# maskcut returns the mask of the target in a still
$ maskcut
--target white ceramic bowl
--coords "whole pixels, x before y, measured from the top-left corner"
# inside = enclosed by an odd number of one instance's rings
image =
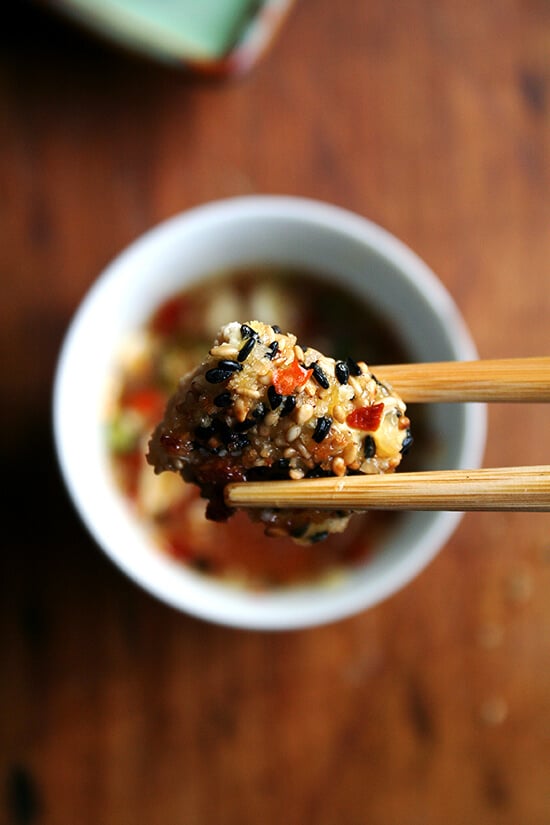
[[[136,520],[114,482],[110,470],[103,429],[104,410],[109,379],[123,338],[147,319],[153,307],[185,285],[221,269],[258,262],[296,265],[339,274],[339,279],[399,324],[406,345],[416,361],[477,359],[476,349],[459,311],[440,281],[414,253],[382,228],[341,208],[305,199],[276,196],[255,196],[230,199],[200,206],[166,221],[139,238],[107,267],[85,297],[70,326],[60,354],[54,388],[54,437],[61,470],[78,513],[98,544],[123,571],[152,594],[187,613],[222,624],[255,629],[288,629],[317,625],[342,618],[376,604],[405,585],[426,566],[455,530],[461,514],[418,512],[405,515],[398,528],[372,558],[337,585],[314,585],[260,594],[238,590],[198,574],[161,553]],[[432,424],[442,448],[425,468],[472,468],[480,466],[485,442],[486,412],[482,405],[431,405]]]

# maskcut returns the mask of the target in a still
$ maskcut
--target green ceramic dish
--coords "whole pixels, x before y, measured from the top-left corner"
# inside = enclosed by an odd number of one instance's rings
[[[191,67],[217,73],[232,73],[245,70],[253,64],[267,45],[293,0],[188,0],[52,0],[51,5],[88,29],[123,46],[161,60],[177,61]]]

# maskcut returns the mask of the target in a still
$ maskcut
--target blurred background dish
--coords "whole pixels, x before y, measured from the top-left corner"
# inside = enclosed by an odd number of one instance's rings
[[[340,619],[374,605],[409,582],[443,546],[460,520],[460,513],[409,513],[382,523],[370,514],[360,517],[342,534],[299,554],[290,540],[268,539],[241,514],[223,525],[204,521],[204,503],[174,475],[155,477],[145,459],[148,439],[182,370],[187,371],[222,323],[265,315],[270,323],[290,323],[322,344],[373,361],[403,357],[411,361],[475,360],[477,352],[458,309],[438,279],[416,255],[380,227],[342,208],[301,198],[254,196],[208,204],[174,217],[146,233],[113,261],[90,290],[70,327],[59,361],[54,398],[54,429],[61,468],[76,507],[93,536],[115,562],[146,589],[181,610],[225,624],[256,629],[302,628]],[[417,437],[412,466],[421,469],[448,469],[480,466],[485,440],[485,409],[483,405],[433,405],[416,414],[414,404],[409,411]],[[356,307],[356,316],[330,319],[338,310],[338,287]],[[284,280],[289,268],[306,301],[293,303]],[[238,291],[226,273],[248,271],[246,284]],[[391,330],[395,341],[384,353],[384,341],[374,339],[381,329]],[[357,338],[346,329],[346,323],[366,330]],[[175,336],[165,339],[166,328],[176,325]]]
[[[92,32],[124,47],[159,60],[173,62],[203,73],[221,75],[240,74],[250,69],[263,54],[295,0],[43,0],[44,3]]]

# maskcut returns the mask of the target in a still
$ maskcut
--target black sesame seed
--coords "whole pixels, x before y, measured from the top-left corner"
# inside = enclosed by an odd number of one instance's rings
[[[217,366],[208,370],[205,375],[206,380],[210,383],[216,384],[217,383],[221,383],[226,380],[235,372],[242,370],[242,365],[236,361],[232,360],[220,360]]]
[[[273,463],[271,467],[272,477],[275,476],[283,478],[287,477],[290,464],[290,459],[282,458],[277,460]]]
[[[305,475],[306,478],[319,478],[328,477],[332,475],[331,471],[322,469],[320,465],[315,465],[312,469],[308,470]]]
[[[328,434],[332,424],[332,418],[324,416],[318,418],[315,429],[313,435],[313,440],[317,443],[321,443]]]
[[[238,433],[246,432],[255,426],[256,426],[256,420],[246,419],[241,422],[236,422],[233,426],[233,430]]]
[[[232,433],[228,447],[229,446],[230,450],[234,451],[243,449],[251,443],[247,435],[243,433]]]
[[[233,370],[221,369],[217,367],[208,370],[205,374],[205,378],[209,383],[216,384],[221,383],[227,380],[233,374]]]
[[[376,444],[374,438],[370,435],[366,435],[364,442],[364,454],[367,459],[374,457],[376,450]]]
[[[270,326],[275,333],[280,334],[281,334],[281,329],[279,325],[275,324]]]
[[[226,445],[228,444],[230,440],[232,435],[232,431],[228,424],[222,419],[215,418],[212,422],[212,426],[215,432],[223,443]]]
[[[270,476],[271,468],[265,465],[252,467],[246,470],[246,481],[263,481],[268,480]]]
[[[290,395],[284,398],[280,415],[280,417],[284,417],[289,415],[295,409],[296,405],[296,396]]]
[[[257,339],[259,337],[257,332],[253,328],[246,324],[241,324],[240,330],[242,338],[253,338]]]
[[[194,450],[200,451],[202,455],[208,455],[213,453],[215,451],[211,449],[213,448],[208,447],[204,444],[196,440],[191,440],[191,444]]]
[[[271,465],[266,465],[256,466],[246,470],[246,481],[281,480],[287,479],[290,465],[289,460],[284,458],[276,461]]]
[[[242,365],[234,360],[220,360],[218,364],[218,368],[232,372],[242,371]]]
[[[326,540],[329,534],[329,531],[320,531],[308,537],[308,541],[313,544],[319,543],[320,542]]]
[[[349,356],[346,360],[347,366],[351,375],[356,376],[362,375],[362,370],[355,360]]]
[[[238,362],[244,362],[250,354],[256,343],[256,338],[250,336],[245,342],[245,343],[240,350],[237,357]]]
[[[335,375],[340,384],[346,384],[349,378],[349,368],[347,364],[342,361],[337,361],[335,367]]]
[[[390,392],[389,391],[388,387],[373,374],[371,372],[371,377],[379,387],[380,387],[388,392]]]
[[[264,418],[267,412],[266,408],[262,401],[257,406],[252,412],[252,417],[257,421],[258,421]]]
[[[402,455],[406,455],[412,445],[414,440],[410,430],[408,428],[400,451]]]
[[[202,441],[205,441],[212,437],[216,432],[216,428],[213,426],[208,426],[200,425],[196,427],[194,434],[196,438]]]
[[[274,386],[270,385],[267,393],[269,402],[272,410],[274,410],[278,408],[282,402],[283,396],[277,392]]]
[[[268,346],[268,352],[266,352],[265,357],[271,360],[274,358],[277,353],[279,349],[279,345],[277,341],[272,341]]]
[[[308,369],[312,369],[313,373],[313,377],[319,385],[324,389],[328,389],[330,385],[327,377],[322,369],[317,362],[314,362],[309,365]]]
[[[225,408],[231,405],[232,401],[232,397],[230,391],[226,390],[215,397],[213,401],[215,405],[221,408]]]

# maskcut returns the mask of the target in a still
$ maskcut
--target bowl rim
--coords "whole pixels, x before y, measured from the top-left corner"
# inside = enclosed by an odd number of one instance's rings
[[[428,528],[398,563],[373,582],[349,588],[323,588],[324,599],[316,598],[305,609],[300,599],[301,588],[258,595],[237,591],[239,606],[235,611],[235,593],[229,598],[227,585],[193,574],[195,585],[189,590],[174,587],[174,582],[183,565],[163,557],[166,576],[148,578],[150,572],[138,568],[131,556],[106,543],[90,514],[80,491],[77,472],[63,428],[64,406],[69,391],[68,376],[70,356],[81,332],[82,324],[106,284],[115,280],[143,250],[182,231],[192,232],[197,226],[215,225],[224,220],[239,221],[248,217],[283,218],[310,224],[354,240],[374,251],[400,271],[399,275],[415,285],[436,316],[442,313],[452,333],[447,338],[458,360],[474,360],[479,357],[472,336],[454,300],[440,279],[414,251],[390,232],[362,215],[337,205],[315,199],[285,195],[246,195],[220,199],[186,209],[156,224],[123,248],[97,276],[83,297],[69,324],[60,349],[53,382],[52,403],[52,424],[55,450],[62,477],[78,515],[99,548],[135,583],[168,605],[195,617],[222,625],[251,630],[291,630],[317,626],[343,619],[374,606],[403,588],[423,570],[442,548],[455,530],[464,514],[457,512],[438,513]],[[464,435],[457,466],[474,469],[482,463],[487,433],[487,409],[482,403],[464,406]],[[321,592],[318,586],[305,586],[306,592]]]

